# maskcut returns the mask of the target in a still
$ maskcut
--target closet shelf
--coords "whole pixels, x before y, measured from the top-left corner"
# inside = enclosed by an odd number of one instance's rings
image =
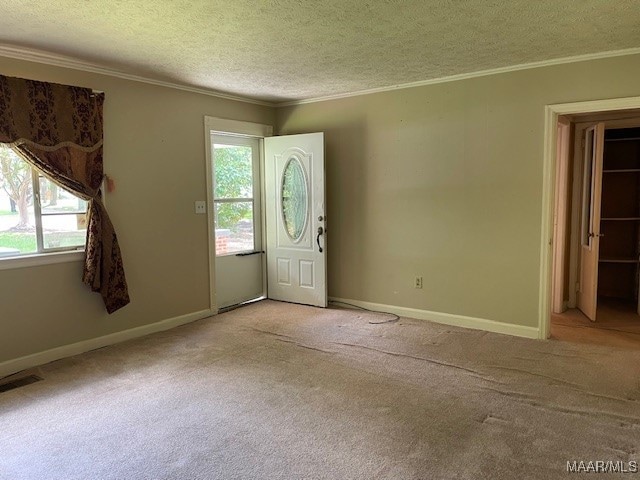
[[[600,258],[599,261],[601,263],[617,263],[632,264],[636,264],[640,263],[640,260],[637,258],[608,258],[604,257],[606,258]]]
[[[605,138],[605,142],[610,142],[629,141],[640,140],[640,137],[626,137],[624,138],[608,138],[610,139]]]
[[[597,243],[599,247],[599,253],[596,282],[597,286],[597,295],[616,297],[638,302],[638,280],[640,273],[640,127],[631,129],[618,129],[614,132],[619,138],[627,134],[626,138],[605,139],[602,161],[601,191],[594,193],[594,197],[600,192],[599,198],[595,198],[601,205],[601,216],[599,224],[601,237]],[[608,128],[605,133],[614,135]]]

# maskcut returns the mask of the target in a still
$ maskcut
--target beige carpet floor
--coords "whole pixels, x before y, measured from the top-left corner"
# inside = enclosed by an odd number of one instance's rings
[[[49,364],[36,370],[45,380],[0,394],[0,478],[4,480],[43,479],[530,479],[577,478],[566,472],[568,461],[640,461],[640,354],[638,350],[551,341],[543,342],[445,326],[404,318],[394,323],[374,324],[384,317],[341,309],[323,309],[265,301],[181,327]],[[608,475],[602,478],[633,478],[637,475]]]

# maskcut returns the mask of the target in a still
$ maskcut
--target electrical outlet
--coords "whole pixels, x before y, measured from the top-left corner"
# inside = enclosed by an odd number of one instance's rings
[[[423,277],[421,276],[416,276],[415,279],[414,283],[414,287],[417,289],[422,289],[423,287]]]
[[[195,204],[195,213],[198,214],[206,214],[206,202],[204,201],[196,201]]]

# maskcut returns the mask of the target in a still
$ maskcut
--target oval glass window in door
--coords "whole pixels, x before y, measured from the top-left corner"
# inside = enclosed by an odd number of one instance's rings
[[[299,241],[305,230],[308,211],[308,194],[306,178],[302,165],[296,157],[290,157],[282,173],[282,189],[281,193],[282,201],[282,213],[283,223],[286,231],[291,240],[295,242]]]

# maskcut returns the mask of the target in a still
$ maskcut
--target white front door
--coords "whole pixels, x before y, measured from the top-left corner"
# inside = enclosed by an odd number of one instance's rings
[[[324,151],[324,133],[305,134],[265,138],[265,191],[267,242],[267,274],[268,298],[323,307],[327,307],[326,256],[326,229]]]
[[[577,299],[578,307],[591,321],[596,321],[598,268],[600,236],[602,178],[605,123],[600,123],[589,128],[585,132],[583,172],[583,183],[581,228],[580,277]]]

